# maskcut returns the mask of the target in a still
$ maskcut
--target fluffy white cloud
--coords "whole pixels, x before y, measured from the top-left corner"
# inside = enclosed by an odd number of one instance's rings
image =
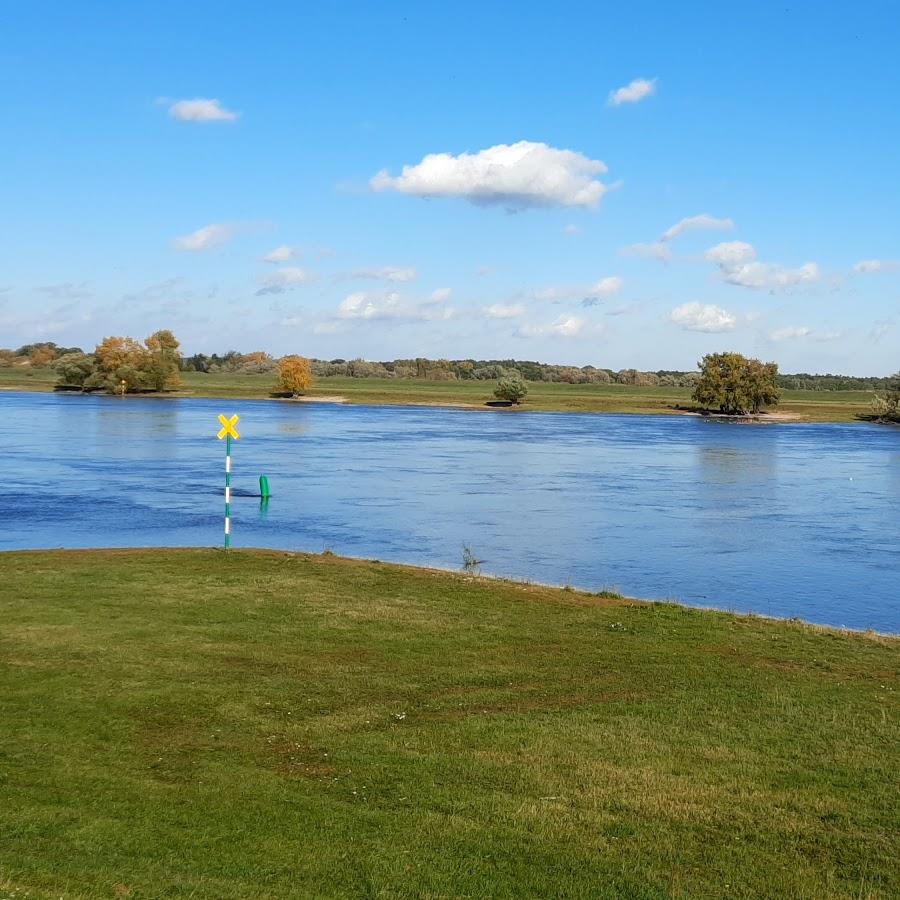
[[[385,280],[393,282],[409,282],[415,280],[417,273],[414,268],[405,268],[386,266],[385,267],[361,269],[354,271],[351,275],[352,278]]]
[[[725,268],[738,266],[753,260],[757,254],[751,244],[739,241],[721,243],[706,251],[705,256],[707,260]]]
[[[195,98],[195,99],[175,101],[169,108],[169,115],[176,120],[190,122],[232,122],[238,118],[239,114],[229,110],[222,106],[218,99]]]
[[[525,312],[525,306],[521,304],[494,304],[483,309],[483,313],[487,318],[496,319],[508,319],[521,317]]]
[[[263,261],[275,264],[283,263],[291,260],[295,258],[297,254],[296,248],[288,245],[281,245],[263,256]]]
[[[338,317],[348,319],[373,319],[389,317],[398,311],[400,296],[394,292],[383,295],[374,296],[366,292],[356,292],[347,296],[340,304],[338,310]]]
[[[871,259],[869,260],[863,260],[857,263],[854,267],[854,272],[859,273],[869,273],[900,270],[900,261],[890,260]]]
[[[190,234],[177,238],[172,242],[175,248],[184,251],[205,251],[225,243],[233,237],[236,231],[235,226],[221,223],[213,223],[200,228]]]
[[[653,243],[636,243],[620,249],[620,255],[625,256],[631,256],[649,259],[654,259],[667,264],[672,258],[672,254],[671,250],[667,244],[662,242],[657,242]]]
[[[582,330],[585,324],[585,320],[576,316],[562,315],[553,322],[546,325],[523,325],[519,330],[518,335],[526,337],[554,336],[569,337],[576,337]]]
[[[314,280],[314,276],[302,268],[294,267],[283,267],[261,280],[261,286],[256,295],[278,294],[283,293],[297,286]]]
[[[627,103],[633,103],[638,102],[655,93],[657,78],[649,79],[638,78],[633,80],[627,85],[610,92],[608,99],[608,103],[613,106],[617,106]]]
[[[737,317],[718,306],[713,304],[705,304],[695,301],[680,305],[671,311],[668,318],[672,322],[685,330],[707,333],[720,333],[733,330],[737,322]]]
[[[448,301],[452,295],[452,290],[449,288],[441,288],[433,291],[430,296],[429,300],[433,303],[442,303]]]
[[[724,280],[732,284],[754,289],[778,290],[818,281],[820,274],[817,264],[812,262],[807,263],[796,269],[789,269],[776,264],[763,263],[756,260],[756,252],[752,245],[739,241],[721,243],[706,251],[705,258],[719,267]]]
[[[716,218],[705,213],[696,216],[684,218],[666,230],[661,237],[662,242],[671,241],[687,231],[692,230],[730,230],[734,228],[734,222],[729,218]]]
[[[386,169],[369,180],[374,191],[394,190],[421,197],[461,197],[476,205],[498,205],[514,209],[533,207],[595,207],[609,188],[595,177],[607,172],[607,166],[601,161],[591,159],[575,151],[556,149],[543,143],[520,141],[512,145],[500,144],[473,154],[429,154],[418,164],[404,166],[400,175],[393,178]]]

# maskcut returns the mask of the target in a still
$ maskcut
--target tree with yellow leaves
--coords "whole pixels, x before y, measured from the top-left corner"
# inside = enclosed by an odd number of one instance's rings
[[[309,359],[296,355],[290,355],[280,359],[278,365],[277,379],[275,387],[275,392],[293,395],[306,392],[313,383],[313,376]]]

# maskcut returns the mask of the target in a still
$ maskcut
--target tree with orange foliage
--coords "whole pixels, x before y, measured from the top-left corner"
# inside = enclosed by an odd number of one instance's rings
[[[130,337],[113,336],[104,338],[96,347],[93,358],[93,370],[83,383],[86,389],[101,388],[111,392],[163,391],[175,387],[180,383],[179,374],[180,355],[178,341],[171,331],[163,329],[153,333],[142,343]]]
[[[40,346],[31,351],[29,358],[30,366],[37,368],[48,366],[56,357],[56,352],[53,348],[45,346]]]
[[[301,356],[291,355],[280,359],[278,365],[278,371],[275,391],[279,393],[288,393],[292,395],[305,392],[313,384],[313,376],[309,360]]]

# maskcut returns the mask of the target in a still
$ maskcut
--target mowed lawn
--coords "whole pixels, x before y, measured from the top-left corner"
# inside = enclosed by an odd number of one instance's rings
[[[527,400],[517,409],[502,412],[535,411],[585,412],[631,414],[674,414],[692,406],[691,390],[686,388],[633,386],[617,384],[580,384],[529,382]],[[349,403],[379,405],[429,404],[440,405],[461,405],[484,409],[493,401],[494,381],[442,381],[423,379],[358,378],[335,376],[319,379],[308,393],[311,398],[341,397]],[[872,391],[804,391],[784,390],[777,411],[794,415],[813,422],[852,422],[871,417]],[[238,399],[268,398],[274,386],[274,375],[211,374],[183,372],[181,395]],[[53,369],[0,368],[0,390],[51,391],[57,377]]]
[[[526,897],[807,897],[890,898],[900,896],[898,640],[727,615],[332,557],[261,551],[168,550],[0,553],[0,898]]]

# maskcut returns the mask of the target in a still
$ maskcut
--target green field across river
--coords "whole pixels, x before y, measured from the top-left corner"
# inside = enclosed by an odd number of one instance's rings
[[[522,410],[643,414],[676,414],[692,406],[690,388],[636,386],[616,384],[576,384],[545,382],[528,382],[529,393]],[[337,397],[351,403],[378,405],[422,404],[453,405],[486,409],[497,383],[492,381],[361,378],[335,376],[319,379],[307,394],[311,398]],[[870,416],[873,393],[865,391],[806,391],[784,390],[776,412],[815,422],[852,422]],[[267,398],[273,389],[273,375],[209,374],[184,371],[182,393],[195,396],[246,399]],[[52,390],[57,377],[54,369],[0,368],[0,389],[19,390]]]

